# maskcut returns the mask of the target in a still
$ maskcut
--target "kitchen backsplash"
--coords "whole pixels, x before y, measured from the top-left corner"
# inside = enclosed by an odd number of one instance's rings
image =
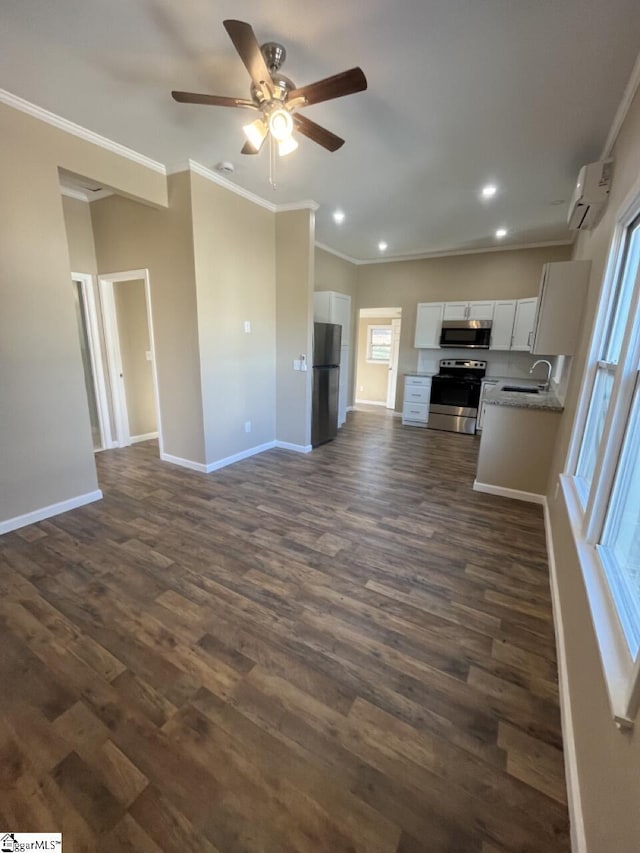
[[[440,360],[445,358],[458,359],[474,359],[486,361],[487,367],[486,376],[492,376],[525,379],[543,379],[546,367],[542,366],[537,367],[533,377],[529,373],[529,369],[539,357],[525,352],[511,351],[507,352],[495,351],[483,351],[473,352],[468,349],[434,349],[430,350],[422,349],[418,353],[417,368],[418,372],[434,373],[438,372]],[[553,356],[546,357],[554,367],[552,374],[553,381],[561,387],[566,386],[570,358]]]

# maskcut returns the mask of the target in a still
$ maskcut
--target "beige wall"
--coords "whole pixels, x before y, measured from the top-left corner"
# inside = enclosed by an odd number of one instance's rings
[[[58,177],[58,167],[95,179],[156,204],[166,203],[166,177],[6,106],[0,104],[0,137],[3,146],[0,161],[0,305],[0,522],[94,491],[97,486],[90,425],[70,276],[71,270]]]
[[[101,274],[148,268],[149,273],[162,431],[165,453],[183,459],[204,464],[205,454],[192,228],[190,173],[184,172],[168,177],[169,209],[152,208],[118,196],[113,196],[93,202],[91,211],[98,267]]]
[[[590,853],[609,850],[618,853],[636,853],[640,847],[640,739],[637,732],[622,734],[613,723],[587,598],[568,519],[562,498],[555,496],[558,475],[564,467],[591,330],[600,293],[604,269],[617,211],[640,173],[640,90],[626,118],[613,152],[615,163],[612,189],[605,215],[594,231],[581,234],[576,246],[575,258],[592,260],[591,280],[580,348],[575,357],[548,487],[548,499],[566,648],[568,677],[586,836]]]
[[[355,375],[357,354],[356,349],[358,317],[357,303],[358,269],[356,265],[334,255],[316,246],[315,251],[315,275],[314,290],[319,291],[333,291],[351,296],[352,325],[350,339],[352,343],[350,347],[348,368],[349,374],[349,385],[347,395],[347,406],[353,405],[355,395]]]
[[[81,200],[63,196],[62,201],[71,268],[72,272],[90,274],[95,276],[97,272],[97,265],[90,209],[90,204]]]
[[[275,436],[275,358],[276,336],[275,241],[275,214],[195,174],[191,174],[191,184],[199,340],[206,451],[206,461],[210,463],[273,440]],[[244,333],[244,321],[251,323],[251,333]],[[251,421],[251,433],[245,433],[245,424]]]
[[[314,273],[314,242],[315,220],[313,211],[305,209],[276,213],[276,440],[306,447],[310,445],[311,437],[312,342]],[[293,360],[299,359],[301,354],[306,354],[309,366],[306,372],[292,370]]]
[[[392,318],[374,318],[367,317],[359,319],[358,325],[357,348],[357,358],[355,400],[386,403],[389,372],[389,365],[385,363],[381,364],[367,362],[367,342],[369,326],[391,326]]]
[[[144,280],[138,280],[120,282],[114,283],[114,297],[129,426],[129,431],[132,438],[157,431],[156,415],[152,368],[152,362],[145,357],[150,348]]]
[[[361,265],[356,267],[358,279],[358,296],[356,309],[375,307],[399,306],[402,310],[402,324],[399,355],[399,375],[416,370],[418,353],[414,346],[416,313],[418,302],[521,298],[538,294],[542,267],[546,262],[566,260],[571,256],[571,246],[481,253],[420,260]],[[398,381],[395,411],[400,411],[402,407],[403,383]]]

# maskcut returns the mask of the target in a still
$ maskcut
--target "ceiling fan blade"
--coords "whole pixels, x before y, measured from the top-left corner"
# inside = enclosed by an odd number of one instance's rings
[[[259,151],[255,149],[251,143],[247,141],[244,145],[241,150],[241,154],[250,155],[254,155],[259,153]]]
[[[250,75],[253,82],[257,87],[262,88],[265,84],[271,92],[273,88],[271,77],[253,30],[249,24],[238,20],[228,19],[223,21],[224,26]]]
[[[287,99],[289,101],[302,96],[308,105],[337,98],[365,90],[367,86],[367,80],[359,66],[289,92]]]
[[[316,123],[310,120],[305,116],[298,114],[293,114],[293,120],[296,130],[318,144],[330,151],[336,151],[344,144],[344,140]]]
[[[172,91],[172,97],[177,101],[183,103],[201,104],[217,106],[248,108],[255,109],[256,105],[251,100],[205,94],[201,94],[178,91]]]

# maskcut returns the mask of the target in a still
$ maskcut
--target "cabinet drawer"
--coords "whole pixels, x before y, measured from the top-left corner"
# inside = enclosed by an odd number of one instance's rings
[[[405,403],[423,403],[428,404],[430,396],[430,387],[409,385],[405,387],[404,400]]]
[[[417,386],[426,387],[430,386],[431,382],[431,376],[405,376],[405,388],[408,386]]]
[[[405,402],[403,406],[403,414],[402,412],[403,421],[417,421],[426,423],[428,419],[428,405],[425,403],[411,403]]]

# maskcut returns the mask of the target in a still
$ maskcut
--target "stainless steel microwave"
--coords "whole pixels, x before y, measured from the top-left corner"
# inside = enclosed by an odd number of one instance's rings
[[[461,348],[488,349],[490,345],[492,322],[488,320],[452,320],[442,322],[440,338],[440,348]]]

